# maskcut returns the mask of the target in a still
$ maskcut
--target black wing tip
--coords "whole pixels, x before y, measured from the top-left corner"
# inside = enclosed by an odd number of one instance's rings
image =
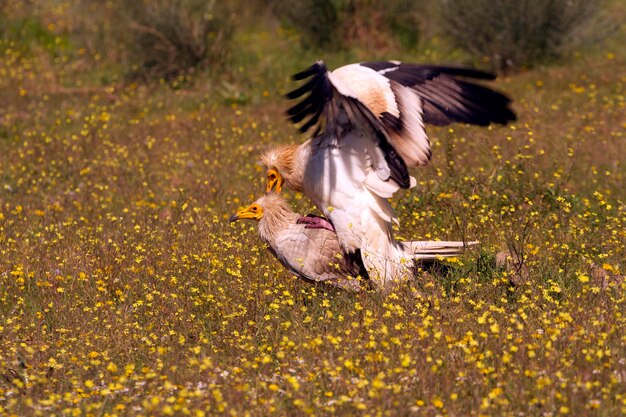
[[[380,118],[384,126],[393,130],[397,132],[402,131],[403,125],[401,117],[397,117],[386,111],[381,113]]]
[[[292,76],[292,78],[297,81],[307,80],[299,87],[287,93],[285,97],[291,100],[301,98],[301,101],[290,108],[286,112],[289,119],[292,123],[297,124],[303,121],[309,116],[311,117],[298,128],[300,132],[304,133],[319,122],[325,107],[326,103],[332,96],[332,91],[329,83],[326,66],[322,60],[318,60],[313,65],[302,71]],[[319,126],[315,133],[319,131]]]
[[[313,65],[293,75],[292,74],[292,79],[297,81],[301,80],[323,73],[327,72],[327,68],[323,60],[317,60]]]
[[[379,71],[384,70],[402,65],[402,63],[398,61],[387,60],[385,61],[371,61],[359,62],[359,65],[367,67],[375,71]]]
[[[443,77],[439,79],[432,79],[429,84],[419,88],[424,102],[424,121],[429,124],[440,125],[447,125],[451,123],[465,123],[480,126],[488,126],[492,124],[506,125],[517,120],[517,116],[511,107],[512,102],[511,98],[502,92],[485,85],[465,80],[456,79],[452,77]]]
[[[427,67],[434,71],[444,74],[469,78],[487,80],[494,80],[497,78],[497,74],[493,72],[476,68],[469,67],[463,66],[457,66],[453,65],[447,66],[429,65],[425,67]]]
[[[502,125],[506,125],[509,123],[518,121],[517,120],[517,114],[511,109],[507,107],[503,109],[502,110],[498,116],[493,122]]]
[[[476,79],[489,80],[496,80],[497,74],[493,72],[468,66],[456,65],[442,65],[428,64],[406,63],[394,60],[388,60],[386,61],[376,61],[360,62],[359,64],[377,71],[386,70],[396,67],[398,71],[406,73],[412,73],[418,77],[424,77],[428,78],[442,74]]]
[[[377,134],[379,142],[379,146],[383,152],[386,161],[391,171],[390,178],[396,182],[398,186],[404,189],[410,189],[410,176],[407,165],[389,142],[382,132],[378,132]]]

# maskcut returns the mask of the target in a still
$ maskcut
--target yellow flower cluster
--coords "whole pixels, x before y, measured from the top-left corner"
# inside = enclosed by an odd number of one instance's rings
[[[271,144],[298,141],[282,116],[283,102],[264,93],[263,105],[226,105],[207,91],[132,84],[86,90],[54,85],[85,76],[78,61],[1,40],[0,49],[0,279],[0,416],[109,416],[426,415],[431,416],[626,415],[626,191],[624,97],[626,55],[621,47],[576,58],[571,66],[531,71],[502,80],[515,100],[520,121],[515,125],[490,129],[463,127],[429,130],[434,150],[433,166],[416,171],[418,186],[395,199],[405,239],[462,238],[481,241],[481,247],[387,295],[326,292],[295,279],[259,244],[254,223],[227,226],[227,216],[262,189],[263,176],[256,164],[257,153]],[[303,213],[312,209],[295,195],[291,200]],[[51,31],[64,27],[63,20],[54,20]]]

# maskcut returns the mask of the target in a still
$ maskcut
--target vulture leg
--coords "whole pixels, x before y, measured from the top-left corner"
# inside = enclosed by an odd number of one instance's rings
[[[307,214],[306,216],[302,216],[298,218],[297,223],[300,224],[306,224],[305,229],[325,229],[330,231],[334,233],[335,229],[331,223],[323,217],[318,216],[311,214]]]

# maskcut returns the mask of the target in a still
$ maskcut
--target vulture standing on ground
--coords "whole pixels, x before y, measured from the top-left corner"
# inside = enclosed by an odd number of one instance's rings
[[[251,219],[259,222],[258,230],[262,241],[268,244],[270,251],[290,272],[310,283],[320,283],[353,291],[358,291],[369,286],[368,274],[360,257],[354,253],[350,254],[342,251],[336,234],[326,228],[309,228],[306,223],[302,223],[303,216],[293,212],[286,201],[278,194],[270,192],[249,206],[230,217],[230,222],[242,219]],[[458,255],[465,245],[463,242],[428,242],[416,241],[406,243],[416,258],[423,260],[430,260]],[[414,274],[418,269],[419,262],[412,265]]]
[[[283,185],[308,196],[330,222],[311,220],[308,226],[334,229],[341,247],[346,253],[360,256],[374,286],[383,289],[412,275],[412,250],[393,238],[392,225],[397,219],[388,199],[399,189],[413,187],[417,182],[409,174],[408,168],[427,165],[431,157],[430,145],[423,124],[445,125],[456,122],[486,126],[492,123],[505,124],[516,119],[507,96],[469,80],[493,80],[494,74],[472,69],[399,63],[392,61],[351,64],[329,72],[321,60],[295,76],[295,80],[310,79],[300,87],[287,94],[288,98],[302,100],[287,111],[292,123],[301,123],[300,132],[316,127],[313,137],[302,144],[278,147],[263,155],[261,159],[267,169],[267,190],[280,191]]]

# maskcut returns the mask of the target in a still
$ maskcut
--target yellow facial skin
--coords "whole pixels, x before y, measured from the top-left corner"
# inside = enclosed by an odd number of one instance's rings
[[[263,217],[263,210],[258,204],[254,203],[253,204],[244,209],[240,210],[235,214],[230,217],[229,222],[233,222],[237,220],[246,219],[250,219],[258,221]]]
[[[271,167],[267,172],[267,179],[266,194],[273,191],[277,193],[281,192],[284,181],[283,177],[279,174],[277,170]]]

